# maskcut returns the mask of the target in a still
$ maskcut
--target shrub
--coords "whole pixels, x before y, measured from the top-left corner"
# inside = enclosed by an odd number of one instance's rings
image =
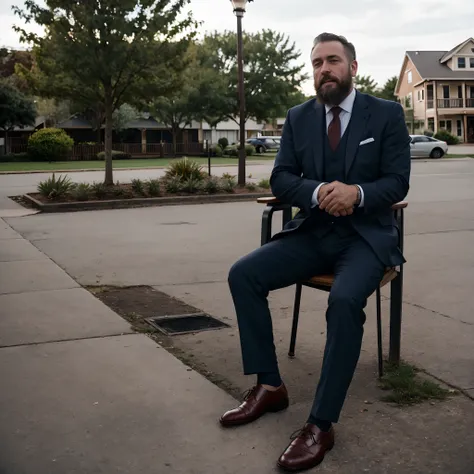
[[[202,171],[202,165],[201,167],[197,161],[189,160],[185,157],[184,159],[181,159],[171,163],[165,173],[165,178],[167,179],[176,177],[180,179],[181,182],[184,182],[192,178],[197,181],[202,181],[206,175]]]
[[[56,179],[54,172],[52,176],[46,180],[39,183],[37,189],[40,194],[45,197],[49,199],[57,199],[63,197],[74,188],[74,184],[67,175],[61,176]]]
[[[180,178],[176,176],[165,181],[165,187],[167,192],[172,194],[177,193],[181,190],[182,186],[182,182]]]
[[[246,185],[246,189],[250,191],[255,191],[257,186],[253,183],[249,183],[247,184]]]
[[[232,193],[234,192],[234,189],[236,185],[236,182],[234,177],[229,177],[231,178],[225,178],[222,187],[225,192]]]
[[[26,151],[22,153],[11,153],[1,156],[0,157],[0,162],[26,162],[31,161],[31,159]]]
[[[222,175],[222,179],[226,180],[229,179],[234,179],[235,181],[235,175],[232,175],[228,173],[223,173]]]
[[[131,183],[133,192],[139,195],[145,195],[145,189],[143,181],[139,179],[132,179]]]
[[[449,145],[454,145],[459,143],[459,139],[458,138],[447,131],[442,129],[437,132],[434,136],[436,139],[444,141]]]
[[[147,191],[150,196],[155,197],[160,196],[161,193],[160,182],[158,179],[149,179],[146,184]]]
[[[107,186],[102,182],[94,182],[91,186],[91,191],[98,199],[105,197],[105,196],[107,192]]]
[[[181,190],[185,192],[192,193],[194,193],[202,189],[202,180],[200,179],[196,179],[193,177],[189,177],[186,181],[182,182]]]
[[[232,157],[238,157],[239,155],[240,145],[232,145],[225,148],[224,152],[225,154]],[[250,144],[246,144],[245,147],[245,152],[246,156],[251,156],[255,154],[256,150],[254,146]]]
[[[120,151],[112,150],[112,160],[125,160],[132,159],[132,158],[131,154],[124,152]],[[105,160],[105,151],[104,151],[97,153],[97,158],[100,160]]]
[[[236,145],[231,145],[225,148],[227,149],[224,150],[224,154],[233,157],[237,157],[238,155],[238,150]]]
[[[258,187],[265,189],[270,189],[270,181],[267,179],[263,179],[258,183]]]
[[[126,190],[120,186],[118,182],[117,183],[115,187],[114,185],[113,192],[114,196],[118,198],[125,197],[127,194]]]
[[[424,130],[423,134],[426,136],[431,137],[433,137],[434,132],[430,130]]]
[[[55,128],[45,128],[39,130],[29,137],[28,144],[28,154],[33,161],[58,161],[67,159],[69,153],[72,149],[74,142],[72,138],[68,136],[64,130]]]
[[[73,198],[79,201],[87,201],[89,198],[91,194],[92,190],[91,186],[87,183],[82,183],[78,184],[72,189],[71,194]]]
[[[218,141],[218,143],[220,146],[223,151],[229,144],[229,142],[227,138],[225,137],[221,137]]]
[[[220,191],[220,184],[218,178],[217,178],[213,176],[207,178],[205,182],[203,187],[204,191],[210,194],[214,194]]]
[[[218,157],[222,157],[223,155],[223,148],[218,144],[213,146],[212,145],[211,152],[212,156]]]
[[[251,156],[255,154],[256,152],[256,150],[254,146],[250,144],[246,144],[245,146],[245,150],[246,156]]]

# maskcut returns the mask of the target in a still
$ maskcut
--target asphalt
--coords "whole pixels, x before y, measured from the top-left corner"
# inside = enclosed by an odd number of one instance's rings
[[[254,381],[242,376],[235,316],[226,284],[227,270],[237,257],[259,245],[259,227],[262,207],[254,202],[225,204],[33,215],[0,219],[0,405],[0,473],[211,473],[276,472],[275,462],[292,434],[306,419],[319,373],[324,340],[324,312],[327,295],[312,290],[304,291],[296,359],[287,359],[293,288],[276,291],[270,298],[279,359],[292,402],[287,412],[265,417],[250,426],[224,431],[216,421],[221,412],[235,405],[236,400],[144,335],[133,333],[128,323],[84,289],[83,285],[151,285],[230,322],[231,328],[175,338],[176,347],[242,392]],[[406,265],[402,357],[463,392],[444,402],[436,402],[400,409],[381,402],[376,382],[376,358],[374,301],[370,300],[362,355],[337,431],[337,446],[315,472],[351,474],[370,472],[377,474],[473,474],[474,464],[474,397],[474,319],[470,297],[474,281],[472,243],[474,228],[474,160],[414,163],[410,205],[406,215]],[[3,195],[20,189],[31,190],[30,176],[17,175]],[[384,342],[387,349],[387,301],[384,301]],[[268,177],[268,168],[253,172]]]

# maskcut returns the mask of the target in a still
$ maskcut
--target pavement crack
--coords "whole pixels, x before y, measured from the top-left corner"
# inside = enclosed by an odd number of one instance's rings
[[[454,229],[446,230],[434,231],[415,233],[405,233],[405,237],[409,236],[418,235],[422,235],[443,234],[447,233],[468,232],[473,232],[474,228],[468,228],[466,229]]]
[[[411,306],[431,312],[434,314],[438,315],[451,320],[470,326],[474,326],[474,323],[472,323],[458,319],[440,312],[425,307],[419,304],[410,302],[411,301],[403,300],[403,303]]]
[[[34,346],[50,344],[70,342],[87,340],[104,339],[112,337],[135,335],[139,333],[132,331],[130,332],[123,332],[112,334],[103,335],[97,336],[93,336],[73,338],[61,339],[44,341],[38,342],[26,343],[7,345],[0,345],[0,349],[20,347]]]

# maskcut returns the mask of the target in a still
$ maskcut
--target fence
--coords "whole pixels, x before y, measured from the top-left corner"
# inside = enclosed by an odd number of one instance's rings
[[[152,157],[173,157],[173,143],[149,143],[145,144],[137,143],[114,143],[111,149],[130,154],[133,158]],[[95,160],[99,152],[104,151],[104,144],[75,144],[72,149],[68,159],[72,161]],[[197,142],[195,143],[178,143],[176,146],[176,156],[191,155],[202,155],[206,152],[204,143]],[[27,151],[27,144],[26,140],[14,138],[9,140],[9,146],[8,148],[10,153],[22,153]]]

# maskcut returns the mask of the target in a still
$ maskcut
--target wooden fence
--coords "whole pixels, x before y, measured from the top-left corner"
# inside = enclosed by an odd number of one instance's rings
[[[147,143],[146,145],[139,143],[115,143],[111,146],[113,150],[130,154],[133,158],[156,157],[170,157],[174,156],[172,143]],[[104,151],[104,144],[75,144],[68,158],[72,161],[93,160],[97,159],[97,153]],[[197,156],[205,154],[205,145],[202,143],[178,143],[176,146],[176,156],[182,156],[186,155]],[[22,153],[27,151],[27,141],[17,139],[9,140],[9,153]]]

